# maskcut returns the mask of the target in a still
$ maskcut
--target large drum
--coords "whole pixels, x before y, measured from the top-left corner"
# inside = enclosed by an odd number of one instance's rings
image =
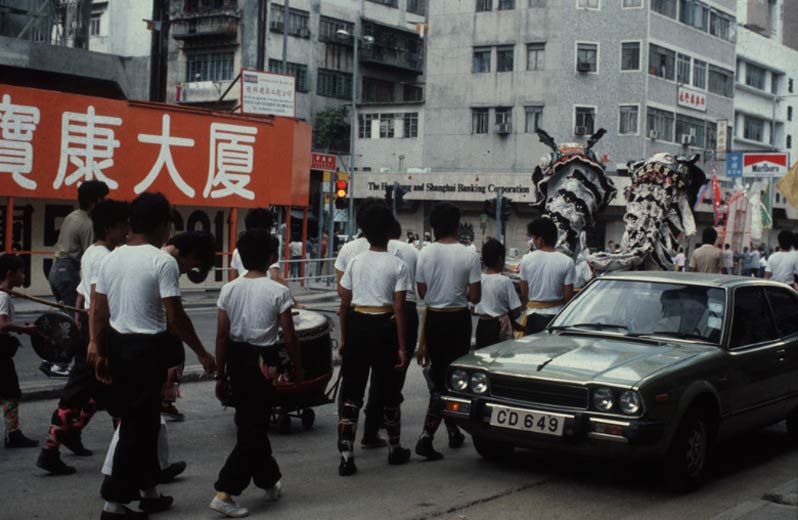
[[[34,324],[48,339],[35,335],[30,338],[34,351],[44,360],[56,363],[68,363],[79,349],[83,348],[81,334],[72,318],[64,312],[46,312],[35,320]]]
[[[321,313],[304,310],[293,310],[294,325],[300,348],[304,380],[313,380],[328,374],[332,371],[332,343],[330,333],[330,324],[328,318]],[[280,331],[280,355],[282,359],[289,360],[288,355],[282,342],[282,331]]]

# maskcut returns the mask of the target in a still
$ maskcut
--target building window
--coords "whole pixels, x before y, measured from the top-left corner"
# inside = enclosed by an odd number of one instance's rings
[[[320,16],[319,27],[319,39],[323,41],[330,41],[334,42],[338,41],[338,31],[341,30],[345,31],[350,34],[353,34],[354,28],[354,23],[325,16]]]
[[[650,44],[649,61],[649,74],[662,78],[670,80],[674,80],[675,74],[675,65],[676,53],[665,48]]]
[[[705,148],[709,150],[717,150],[717,123],[708,121],[705,123],[706,141]]]
[[[372,138],[372,122],[379,119],[379,114],[368,113],[366,114],[358,114],[358,135],[360,139],[367,138]]]
[[[423,89],[421,86],[411,85],[403,85],[403,101],[408,102],[423,101]]]
[[[305,38],[309,38],[311,34],[309,27],[309,12],[289,8],[288,34]],[[282,32],[284,28],[284,6],[272,3],[271,6],[271,21],[270,26],[273,31],[278,32]]]
[[[352,95],[352,74],[326,69],[319,69],[317,79],[317,93],[321,96],[349,99]]]
[[[705,5],[697,0],[680,0],[680,21],[685,24],[691,26],[704,32],[708,32],[709,24],[709,8]]]
[[[370,102],[393,102],[395,99],[395,88],[393,82],[365,77],[363,79],[363,92],[362,90],[363,101]]]
[[[783,75],[775,73],[776,72],[771,72],[771,94],[776,95],[778,94],[780,84],[782,80]]]
[[[488,108],[474,108],[472,111],[472,134],[488,134],[489,128],[489,118],[490,112]]]
[[[791,77],[788,81],[788,91],[789,93],[793,93],[794,87],[794,83],[792,78]]]
[[[765,86],[767,71],[763,68],[754,65],[750,63],[746,63],[746,70],[745,85],[761,90],[765,90]]]
[[[391,113],[388,113],[379,115],[380,129],[380,138],[395,138],[395,123],[396,115]]]
[[[732,72],[710,64],[708,68],[708,90],[713,93],[729,97],[733,97],[733,91],[734,73]]]
[[[702,120],[677,114],[676,119],[676,142],[682,144],[688,144],[691,146],[704,147],[705,141],[705,122]],[[685,141],[685,136],[689,139]]]
[[[682,54],[678,54],[677,64],[678,62],[677,71],[677,83],[681,84],[690,85],[691,62],[691,58],[688,56]]]
[[[528,7],[531,8],[539,8],[546,7],[546,0],[528,0]]]
[[[621,69],[623,71],[636,71],[640,69],[640,42],[622,42]]]
[[[305,65],[289,62],[287,64],[287,70],[283,72],[281,60],[269,59],[269,71],[276,73],[284,73],[295,77],[296,89],[297,92],[308,92],[308,67]]]
[[[492,0],[476,0],[476,11],[479,12],[491,11],[492,9]]]
[[[710,14],[710,34],[730,42],[735,42],[735,19],[726,15],[713,10]]]
[[[512,125],[512,107],[503,107],[501,108],[495,108],[495,125]]]
[[[533,133],[542,126],[543,109],[544,107],[539,105],[525,106],[525,133]]]
[[[788,106],[787,111],[787,119],[788,121],[792,121],[793,119],[793,108],[792,106]]]
[[[498,10],[511,10],[515,9],[515,0],[499,0],[498,5]]]
[[[764,138],[765,120],[751,116],[744,116],[743,135],[744,139],[759,142],[764,142]]]
[[[600,9],[600,0],[577,0],[577,9]]]
[[[475,48],[473,53],[472,72],[475,73],[490,73],[491,48],[487,48]]]
[[[423,15],[426,13],[427,4],[426,0],[407,0],[407,11],[413,13]]]
[[[707,66],[706,62],[697,59],[693,59],[693,86],[699,88],[706,89]]]
[[[369,0],[369,1],[380,4],[390,7],[396,8],[398,5],[398,0]]]
[[[598,44],[577,43],[577,54],[576,67],[578,72],[592,72],[594,73],[598,71]]]
[[[408,138],[414,138],[418,137],[418,113],[404,113],[402,117],[403,117],[403,137]]]
[[[623,0],[622,7],[625,8],[638,8],[642,7],[642,0]]]
[[[595,108],[591,107],[575,107],[575,128],[574,133],[577,135],[590,135],[594,133],[595,113]]]
[[[676,0],[651,0],[651,10],[674,19],[676,18],[677,10],[677,5]]]
[[[545,60],[545,43],[532,43],[527,45],[527,70],[531,71],[538,70],[544,70]]]
[[[787,135],[786,138],[786,147],[789,151],[790,148],[792,148],[792,137],[791,135]]]
[[[207,81],[225,81],[233,79],[234,55],[233,51],[228,53],[192,53],[187,55],[187,69],[186,82]]]
[[[497,72],[506,72],[514,70],[514,46],[502,46],[497,48]]]
[[[101,15],[92,15],[90,23],[90,36],[100,36],[101,19]]]
[[[638,134],[638,112],[639,110],[637,105],[620,105],[620,114],[619,135]]]
[[[647,127],[648,137],[655,139],[672,142],[673,138],[674,114],[670,112],[652,108],[648,108],[647,115]]]

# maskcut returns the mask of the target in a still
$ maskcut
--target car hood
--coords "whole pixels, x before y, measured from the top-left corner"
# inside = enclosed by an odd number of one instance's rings
[[[627,386],[633,386],[642,379],[667,367],[684,362],[702,354],[717,351],[717,347],[676,343],[656,343],[604,337],[597,335],[555,334],[542,333],[504,342],[478,351],[458,361],[454,364],[481,368],[502,374],[551,379],[583,384],[591,382]]]

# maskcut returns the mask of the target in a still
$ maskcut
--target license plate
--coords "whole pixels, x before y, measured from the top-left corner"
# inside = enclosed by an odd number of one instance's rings
[[[492,426],[539,433],[557,436],[562,436],[565,424],[566,417],[538,411],[526,410],[493,405],[490,424]]]

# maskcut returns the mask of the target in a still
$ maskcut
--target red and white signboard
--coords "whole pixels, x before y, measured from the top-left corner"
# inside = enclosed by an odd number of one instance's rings
[[[707,108],[707,104],[706,95],[698,91],[679,86],[678,91],[678,102],[679,106],[685,107],[700,111],[706,112]]]
[[[332,154],[318,153],[311,153],[311,169],[314,170],[331,171],[335,171],[337,163],[336,156]]]
[[[782,177],[788,172],[788,153],[747,153],[743,155],[743,177]]]
[[[246,69],[241,70],[241,112],[249,114],[270,115],[295,118],[295,77],[293,76]]]

